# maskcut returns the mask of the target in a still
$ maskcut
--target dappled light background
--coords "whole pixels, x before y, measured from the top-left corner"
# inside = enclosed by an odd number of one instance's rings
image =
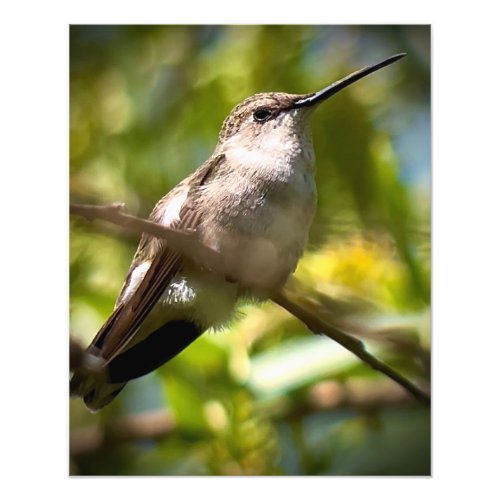
[[[428,391],[430,380],[430,27],[426,26],[73,26],[70,30],[70,195],[73,202],[101,203],[124,202],[128,212],[146,217],[158,199],[201,164],[213,151],[222,122],[233,106],[249,95],[262,91],[313,92],[361,67],[402,51],[407,57],[344,90],[319,109],[314,118],[313,131],[317,161],[318,208],[307,251],[289,287],[308,306],[337,327],[362,339],[371,351]],[[70,400],[71,473],[85,475],[317,475],[425,475],[430,473],[430,410],[412,399],[399,387],[330,340],[310,334],[303,325],[273,303],[243,304],[235,321],[222,332],[209,332],[158,371],[131,383],[110,406],[95,415],[88,412],[80,400]],[[70,325],[72,334],[87,345],[111,311],[139,240],[115,228],[70,218]]]

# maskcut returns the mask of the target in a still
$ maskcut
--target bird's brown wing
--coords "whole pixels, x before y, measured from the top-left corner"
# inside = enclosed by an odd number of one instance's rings
[[[158,301],[168,285],[180,270],[183,265],[184,258],[180,253],[168,247],[167,242],[144,233],[118,300],[114,311],[99,331],[89,347],[90,351],[107,362],[119,355],[134,337],[136,333],[148,314]],[[224,155],[220,155],[209,160],[188,178],[173,189],[158,203],[150,216],[151,220],[161,223],[163,215],[170,205],[178,200],[178,196],[185,196],[185,200],[179,210],[179,217],[170,227],[182,230],[195,230],[200,221],[200,212],[197,208],[197,200],[199,188],[208,182],[212,177],[216,168],[223,162]],[[146,262],[150,262],[149,268],[142,278],[139,284],[135,283],[133,293],[127,294],[128,287],[131,286],[132,274],[137,267]]]

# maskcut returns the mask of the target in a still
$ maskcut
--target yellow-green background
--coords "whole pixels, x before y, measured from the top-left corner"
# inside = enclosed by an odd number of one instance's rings
[[[319,314],[327,312],[332,322],[364,340],[373,352],[427,389],[430,373],[430,34],[429,26],[72,26],[70,30],[70,191],[72,201],[103,203],[125,201],[128,211],[146,216],[159,198],[207,158],[215,146],[220,125],[233,106],[248,95],[264,91],[313,92],[356,69],[399,52],[407,52],[407,57],[345,90],[319,109],[314,119],[313,130],[317,163],[318,207],[308,250],[295,274]],[[314,336],[275,304],[241,307],[242,316],[223,332],[208,333],[158,371],[128,385],[115,401],[99,414],[89,414],[78,399],[70,402],[70,436],[74,438],[97,426],[105,432],[121,416],[164,410],[175,419],[172,431],[160,439],[105,444],[92,453],[71,456],[71,474],[212,475],[359,475],[424,475],[430,473],[430,410],[408,398],[392,383],[328,339]],[[115,229],[70,219],[70,324],[72,334],[88,343],[112,309],[138,240]]]

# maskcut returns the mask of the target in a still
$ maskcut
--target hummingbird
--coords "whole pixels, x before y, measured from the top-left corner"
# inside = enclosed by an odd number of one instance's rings
[[[314,93],[294,94],[279,92],[260,93],[247,98],[234,108],[223,123],[214,152],[197,170],[177,185],[157,203],[149,217],[153,221],[173,229],[189,231],[205,246],[217,251],[223,257],[225,274],[215,273],[199,262],[194,262],[168,246],[166,241],[144,233],[138,247],[112,313],[100,329],[86,351],[87,359],[103,368],[98,376],[81,367],[76,369],[69,385],[72,396],[80,396],[89,410],[96,411],[110,403],[130,381],[151,372],[177,355],[208,329],[223,327],[232,318],[239,299],[246,298],[264,300],[280,289],[294,271],[305,249],[316,206],[315,162],[310,119],[319,105],[349,85],[405,56],[401,53],[359,70]]]

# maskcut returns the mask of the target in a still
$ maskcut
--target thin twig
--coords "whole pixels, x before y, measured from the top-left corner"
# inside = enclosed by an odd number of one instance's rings
[[[217,273],[225,274],[224,261],[221,254],[204,245],[191,233],[174,230],[153,222],[132,216],[122,212],[123,204],[117,204],[101,206],[72,204],[69,209],[72,214],[82,216],[90,220],[98,219],[107,221],[128,229],[139,235],[146,233],[167,240],[169,245],[177,251]],[[404,388],[415,397],[426,404],[430,404],[430,397],[410,381],[390,367],[366,351],[364,344],[358,339],[338,330],[297,303],[285,296],[284,292],[280,291],[272,297],[272,300],[303,322],[313,333],[324,334],[347,349],[372,368],[383,373]]]

